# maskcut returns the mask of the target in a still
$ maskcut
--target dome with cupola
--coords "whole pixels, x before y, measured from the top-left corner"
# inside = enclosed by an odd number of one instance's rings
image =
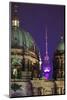
[[[36,44],[34,39],[32,37],[29,32],[26,31],[22,28],[20,28],[19,23],[19,19],[17,19],[16,17],[12,20],[11,33],[11,47],[12,61],[12,68],[14,69],[16,66],[16,69],[19,69],[23,71],[22,74],[22,78],[27,77],[28,77],[29,74],[31,78],[35,77],[39,77],[39,68],[40,70],[39,65],[40,58],[39,55],[39,50]],[[26,71],[30,72],[27,74],[23,74],[26,73]],[[27,76],[24,76],[25,75]]]
[[[27,49],[37,51],[37,49],[38,49],[34,40],[30,34],[30,33],[24,30],[25,29],[20,29],[19,26],[19,20],[18,19],[14,19],[13,21],[12,19],[12,28],[11,33],[12,34],[11,37],[12,42],[11,40],[12,45],[10,46],[15,47],[23,48]]]

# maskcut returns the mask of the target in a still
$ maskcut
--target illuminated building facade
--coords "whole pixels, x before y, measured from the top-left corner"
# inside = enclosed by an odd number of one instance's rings
[[[53,61],[53,71],[52,70],[52,67],[50,63],[50,60],[48,52],[48,40],[47,31],[46,29],[45,42],[44,42],[46,49],[44,59],[44,61],[42,61],[40,52],[34,40],[30,34],[30,33],[21,28],[20,27],[20,21],[17,15],[17,10],[15,10],[14,13],[14,14],[11,20],[11,47],[10,54],[11,52],[11,57],[10,62],[11,60],[11,65],[10,74],[11,72],[10,79],[10,97],[18,97],[23,96],[21,97],[28,96],[40,96],[60,94],[64,94],[64,81],[65,77],[64,68],[65,70],[64,61],[64,42],[62,38],[62,36],[58,47],[57,48],[54,54]],[[52,72],[53,72],[53,78],[52,76]],[[16,5],[15,9],[16,7],[17,7]]]
[[[65,82],[64,84],[65,78],[65,63],[64,58],[65,54],[64,56],[65,52],[64,41],[63,36],[61,36],[61,39],[57,48],[54,54],[53,63],[53,79],[55,80],[55,84],[56,92],[55,90],[56,94],[64,94],[65,92]]]
[[[12,94],[11,93],[11,97],[28,96],[48,95],[60,94],[64,94],[64,46],[63,42],[61,41],[62,43],[60,43],[54,55],[53,62],[53,78],[51,81],[49,77],[50,76],[51,68],[49,61],[49,58],[47,48],[47,31],[46,34],[46,55],[44,59],[45,62],[44,62],[42,67],[42,62],[40,52],[39,53],[38,49],[35,44],[33,39],[32,38],[29,34],[29,33],[23,30],[21,31],[19,28],[19,20],[17,19],[15,19],[15,23],[13,19],[12,22],[13,20],[12,25],[12,37],[11,44],[12,42],[11,47],[11,90],[10,90]],[[16,86],[17,92],[14,90],[13,92],[13,84],[15,89]],[[42,76],[40,78],[40,74],[41,72]]]

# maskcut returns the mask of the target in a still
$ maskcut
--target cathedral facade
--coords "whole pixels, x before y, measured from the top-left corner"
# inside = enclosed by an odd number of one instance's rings
[[[30,34],[30,33],[22,29],[19,24],[20,24],[19,19],[15,15],[11,21],[11,53],[11,57],[10,62],[11,60],[10,75],[10,97],[17,97],[24,96],[22,97],[29,96],[37,96],[54,95],[65,94],[65,63],[64,59],[65,54],[64,41],[62,36],[59,42],[59,44],[54,53],[53,60],[53,73],[51,74],[51,70],[50,61],[48,53],[48,43],[47,30],[46,32],[45,41],[46,49],[45,53],[44,62],[41,62],[41,55],[39,50],[34,40]],[[51,75],[52,78],[50,80],[50,75]]]

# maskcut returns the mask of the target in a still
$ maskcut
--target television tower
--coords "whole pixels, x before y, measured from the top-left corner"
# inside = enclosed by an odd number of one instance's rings
[[[49,61],[48,48],[48,42],[47,31],[47,27],[45,33],[46,33],[45,38],[45,48],[46,46],[45,50],[45,54],[44,61],[42,67],[43,76],[45,79],[49,79],[50,75],[51,69]]]

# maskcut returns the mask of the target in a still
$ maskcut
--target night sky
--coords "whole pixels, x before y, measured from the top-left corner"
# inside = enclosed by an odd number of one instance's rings
[[[64,10],[65,6],[55,5],[38,4],[34,4],[18,3],[12,3],[12,9],[13,9],[15,4],[16,5],[18,6],[17,11],[18,9],[17,16],[19,17],[20,23],[20,27],[29,32],[32,36],[36,42],[37,45],[40,51],[42,59],[42,61],[45,55],[45,30],[47,26],[48,38],[48,49],[50,60],[51,63],[52,59],[52,58],[55,50],[57,46],[60,39],[61,33],[65,34],[64,33]],[[13,12],[14,10],[12,10],[12,14],[13,16]]]

